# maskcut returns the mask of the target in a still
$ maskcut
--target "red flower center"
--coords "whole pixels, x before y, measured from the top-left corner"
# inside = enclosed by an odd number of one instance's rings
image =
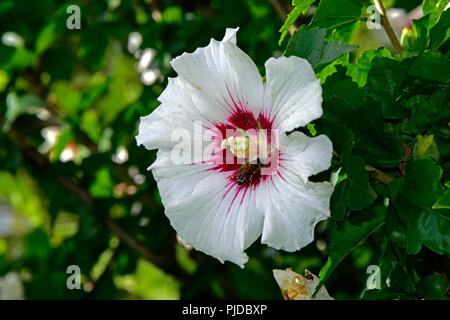
[[[268,175],[263,174],[262,169],[270,167],[271,163],[263,162],[259,159],[252,161],[248,159],[237,158],[235,153],[231,152],[228,148],[218,148],[215,157],[219,161],[212,169],[222,172],[231,172],[229,179],[231,184],[240,188],[246,188],[257,185],[268,177]],[[251,111],[241,108],[236,108],[234,112],[228,117],[224,123],[216,124],[217,136],[215,137],[217,146],[221,145],[222,141],[232,136],[240,136],[242,139],[242,134],[249,131],[254,132],[264,132],[267,139],[268,146],[271,142],[272,126],[272,121],[261,113],[256,119]]]

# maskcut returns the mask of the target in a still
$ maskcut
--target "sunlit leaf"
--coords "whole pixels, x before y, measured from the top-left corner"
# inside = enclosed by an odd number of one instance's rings
[[[293,0],[292,4],[293,4],[294,8],[293,9],[288,15],[283,25],[280,30],[281,34],[279,41],[279,45],[281,45],[289,30],[298,18],[300,16],[306,13],[309,8],[315,0]]]

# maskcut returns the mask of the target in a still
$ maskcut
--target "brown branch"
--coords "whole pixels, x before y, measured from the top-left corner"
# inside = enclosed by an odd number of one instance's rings
[[[274,9],[281,20],[283,21],[285,20],[287,16],[287,12],[285,8],[282,6],[278,0],[268,0],[268,1]]]
[[[114,220],[110,218],[106,218],[105,225],[114,233],[119,237],[119,239],[132,248],[138,253],[146,259],[152,263],[159,264],[161,261],[160,257],[157,256],[151,252],[149,250],[145,245],[130,235],[119,226]]]
[[[366,171],[368,171],[372,177],[381,182],[387,185],[391,183],[394,179],[394,178],[388,175],[380,170],[368,165],[365,166]]]
[[[92,205],[94,201],[93,200],[89,194],[77,184],[73,181],[65,177],[58,176],[57,179],[60,184],[73,193],[84,202],[89,205]]]
[[[396,179],[390,176],[384,172],[376,168],[369,165],[365,165],[365,170],[369,172],[371,176],[372,177],[377,180],[387,185],[392,182],[392,181]],[[333,151],[333,156],[338,157],[336,158],[341,158],[339,154],[334,150]]]
[[[278,0],[268,0],[268,1],[274,9],[277,14],[281,20],[282,21],[284,22],[286,20],[288,13],[286,9],[282,6]],[[291,25],[288,30],[288,31],[291,36],[295,33],[296,29],[297,29],[295,25]]]
[[[381,17],[381,23],[383,27],[393,46],[394,50],[398,53],[399,53],[403,50],[402,49],[401,45],[394,32],[387,15],[384,7],[382,3],[382,0],[373,0],[374,3],[377,10]]]

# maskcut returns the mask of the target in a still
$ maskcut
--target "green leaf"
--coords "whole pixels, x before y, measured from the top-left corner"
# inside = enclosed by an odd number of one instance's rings
[[[245,298],[253,297],[256,299],[263,299],[272,298],[273,287],[274,283],[267,272],[264,272],[264,266],[260,260],[255,259],[251,259],[246,265],[244,269],[242,270],[235,268],[231,274],[231,280],[242,297]],[[254,282],[250,279],[254,279],[256,283],[252,285],[251,283]]]
[[[417,286],[419,294],[426,299],[437,300],[446,300],[449,298],[445,295],[449,289],[449,284],[443,276],[434,275],[430,275],[425,277],[419,282]]]
[[[326,118],[322,118],[317,121],[317,131],[326,134],[331,140],[333,144],[333,149],[343,158],[347,154],[351,153],[355,143],[355,138],[353,134],[343,123]]]
[[[96,108],[98,111],[99,117],[105,125],[112,122],[121,111],[131,104],[136,102],[139,98],[143,90],[141,81],[139,79],[138,75],[135,71],[134,61],[120,51],[116,51],[111,48],[110,66],[108,66],[108,71],[110,74],[110,81],[107,93],[96,102]]]
[[[334,61],[343,55],[353,50],[357,47],[353,45],[347,45],[336,42],[331,42],[325,39],[326,33],[326,29],[312,28],[302,25],[294,34],[290,40],[285,51],[284,55],[289,57],[293,55],[307,59],[316,71],[322,68],[326,65]]]
[[[0,14],[3,14],[9,10],[14,7],[14,1],[12,0],[5,0],[0,3]]]
[[[9,53],[7,57],[2,57],[2,69],[8,72],[22,70],[27,68],[31,66],[36,60],[36,55],[24,48],[20,48],[11,49],[13,48],[8,48],[4,51]]]
[[[445,3],[447,1],[445,0],[423,0],[422,7],[423,14],[428,14],[434,11],[439,7],[441,3]]]
[[[450,237],[448,237],[448,230],[450,230],[450,215],[446,212],[432,210],[431,207],[443,193],[443,187],[440,182],[442,173],[442,169],[430,159],[422,159],[408,164],[405,175],[405,182],[399,195],[395,200],[394,205],[401,219],[406,226],[407,253],[412,254],[416,254],[420,251],[422,244],[439,254],[450,253]]]
[[[406,245],[406,236],[405,227],[401,221],[394,206],[389,205],[387,210],[386,217],[386,231],[389,236],[390,240],[400,248],[405,249]],[[393,183],[389,185],[390,188]]]
[[[178,24],[182,22],[183,18],[183,12],[181,7],[177,6],[168,6],[162,13],[162,21],[168,24]]]
[[[113,194],[114,182],[110,172],[107,167],[105,167],[96,172],[95,179],[94,183],[91,185],[90,189],[90,193],[93,197],[102,198],[107,197],[111,197]]]
[[[339,57],[356,49],[359,46],[353,45],[348,45],[333,41],[327,41],[324,46],[323,51],[320,62],[320,64],[327,64],[332,62],[339,58]]]
[[[98,114],[94,111],[96,110],[86,110],[83,114],[80,125],[80,127],[88,136],[92,141],[97,143],[100,139],[102,131],[102,129],[99,123],[98,116]]]
[[[437,49],[444,43],[449,39],[450,35],[450,10],[445,10],[442,14],[438,22],[430,31],[430,47],[433,49]]]
[[[4,70],[1,70],[0,68],[0,93],[3,92],[6,88],[10,80],[9,77],[8,73]]]
[[[432,208],[435,209],[450,209],[450,190],[448,190],[433,204]]]
[[[435,25],[441,15],[441,14],[448,3],[448,0],[424,0],[422,6],[422,10],[424,15],[430,15],[430,26],[431,26]]]
[[[345,202],[348,207],[353,210],[360,210],[369,206],[377,197],[377,195],[369,183],[369,176],[365,168],[364,160],[356,156],[352,156],[348,155],[343,162],[343,169],[347,174],[347,179],[340,183],[347,184]]]
[[[346,197],[348,188],[348,184],[344,180],[336,185],[333,193],[330,200],[330,204],[331,216],[335,221],[339,221],[344,219],[347,214],[346,201]]]
[[[356,63],[349,63],[347,67],[348,69],[347,74],[351,77],[354,82],[358,83],[359,87],[364,87],[367,82],[367,78],[372,65],[372,60],[376,57],[392,57],[391,51],[385,48],[380,48],[382,49],[370,50],[366,51],[357,59]]]
[[[420,135],[416,137],[417,142],[414,146],[413,153],[413,158],[416,159],[431,159],[437,161],[439,160],[439,151],[436,143],[434,139],[434,135],[430,135],[422,136]]]
[[[359,1],[347,0],[340,0],[337,5],[336,0],[321,0],[318,8],[309,26],[316,27],[320,27],[324,28],[331,29],[349,24],[357,21],[360,19],[361,11],[361,7]]]
[[[388,289],[403,292],[414,293],[415,289],[415,284],[407,267],[407,256],[401,253],[395,245],[386,239],[382,245],[383,251],[380,260],[380,271],[382,279],[382,289],[384,290]],[[388,286],[384,285],[388,283]]]
[[[450,64],[449,60],[445,56],[440,53],[436,51],[427,51],[423,55],[419,55],[412,65],[409,71],[409,74],[414,76],[423,78],[429,80],[445,82],[450,82]]]
[[[356,42],[353,37],[354,37],[355,32],[360,29],[363,23],[364,22],[358,20],[358,21],[337,27],[330,32],[330,29],[327,36],[330,40],[332,39],[340,42],[347,43]]]
[[[422,6],[424,15],[420,19],[411,21],[411,31],[407,32],[402,35],[402,45],[412,51],[423,52],[426,48],[437,49],[448,40],[450,33],[449,27],[450,12],[447,10],[443,12],[443,10],[448,3],[448,0],[433,0],[429,1],[425,0]]]
[[[15,92],[11,92],[7,95],[6,102],[6,107],[7,107],[5,116],[6,120],[3,127],[3,130],[9,130],[12,124],[20,115],[27,114],[35,114],[38,108],[43,106],[43,102],[36,96],[32,94],[28,94],[20,96]]]
[[[405,175],[405,183],[403,193],[404,197],[413,203],[425,207],[431,207],[443,192],[443,188],[440,183],[440,179],[442,174],[442,169],[430,159],[422,159],[408,164]]]
[[[360,299],[365,300],[411,300],[415,298],[413,295],[400,292],[387,288],[388,289],[382,290],[374,289],[365,291],[363,297]]]
[[[315,0],[293,0],[292,4],[293,4],[294,8],[293,9],[288,15],[283,25],[280,30],[281,34],[279,41],[279,45],[281,45],[289,30],[289,29],[295,22],[299,16],[305,14],[309,8]]]
[[[155,299],[168,300],[175,300],[180,298],[180,285],[177,279],[163,271],[153,264],[143,259],[139,259],[135,273],[127,275],[118,275],[114,277],[114,282],[117,287],[132,293],[136,298],[153,300]]]
[[[448,230],[450,230],[450,217],[445,217],[430,209],[425,209],[411,203],[404,203],[401,207],[402,213],[402,217],[406,222],[406,226],[407,252],[410,254],[417,254],[420,250],[422,244],[439,254],[450,254],[450,239],[448,236]]]
[[[439,254],[450,254],[450,239],[449,235],[450,225],[450,216],[444,217],[446,216],[439,215],[431,210],[427,212],[423,211],[415,222],[408,229],[410,232],[409,236],[413,235],[418,237],[421,242],[432,250]]]
[[[59,31],[61,27],[54,22],[56,21],[52,21],[46,26],[42,29],[37,38],[36,43],[36,52],[37,54],[41,54],[49,48],[58,36],[58,31]]]
[[[406,198],[401,194],[395,202],[394,205],[399,215],[405,226],[406,244],[407,254],[418,254],[423,244],[432,250],[439,254],[446,254],[450,253],[450,239],[448,236],[448,230],[450,230],[450,216],[441,213],[419,205]]]
[[[396,200],[397,198],[400,194],[404,187],[405,182],[405,178],[404,177],[400,177],[400,178],[393,180],[389,185],[389,189],[390,195],[392,200]]]
[[[385,118],[392,119],[401,119],[407,116],[407,113],[397,101],[400,95],[402,83],[405,77],[405,71],[403,66],[394,59],[377,57],[372,60],[372,66],[369,72],[367,80],[367,93],[376,101],[382,105],[382,113]]]
[[[448,126],[448,130],[445,126],[445,119],[444,119],[437,125],[441,124],[442,125],[441,130],[440,132],[436,130],[429,130],[435,134],[436,134],[435,141],[440,154],[444,158],[450,157],[450,126]],[[444,170],[445,171],[450,171],[448,165],[447,167],[445,163],[450,163],[447,161],[443,163],[442,162],[442,166]],[[445,134],[446,131],[447,135],[448,139],[442,136],[440,136]]]
[[[315,291],[316,293],[323,284],[327,281],[338,264],[361,242],[383,225],[385,217],[386,207],[382,206],[378,206],[364,211],[357,214],[348,219],[336,228],[331,235],[330,255],[325,266],[320,270],[320,282]]]
[[[62,81],[58,81],[53,84],[52,89],[52,93],[54,98],[57,105],[61,110],[64,115],[72,117],[78,117],[80,109],[81,96],[79,91],[75,89],[74,85],[68,82]]]
[[[401,45],[405,48],[409,49],[411,51],[422,52],[428,47],[429,41],[429,32],[428,28],[430,15],[427,15],[419,19],[411,21],[411,30],[408,32],[403,32],[401,40]]]
[[[312,137],[313,135],[313,137],[317,135],[317,131],[314,124],[311,123],[306,126],[306,127],[309,132]]]
[[[324,110],[323,119],[344,123],[346,128],[352,132],[355,140],[354,152],[363,158],[367,164],[377,167],[388,167],[397,166],[403,158],[403,150],[396,139],[385,131],[381,116],[381,111],[379,106],[365,96],[363,90],[345,74],[345,69],[340,66],[336,66],[337,72],[328,77],[323,87],[324,94],[323,109]]]
[[[411,119],[409,120],[412,125],[418,132],[422,132],[428,126],[432,124],[437,124],[442,121],[444,122],[450,115],[450,110],[447,90],[443,90],[437,91],[431,95],[420,95],[414,96],[405,102],[405,107],[411,109],[412,113]]]

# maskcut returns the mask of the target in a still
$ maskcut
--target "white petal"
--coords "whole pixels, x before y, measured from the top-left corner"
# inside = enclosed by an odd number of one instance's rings
[[[237,43],[236,35],[239,29],[239,27],[235,28],[227,28],[226,31],[225,35],[222,41],[229,41],[235,44]]]
[[[165,151],[159,150],[157,154],[157,159],[150,167],[154,177],[157,182],[162,202],[165,207],[176,204],[191,196],[194,189],[199,182],[208,176],[215,173],[210,170],[213,166],[201,164],[196,165],[186,164],[175,165],[172,160],[169,152]]]
[[[295,131],[288,135],[281,135],[282,152],[282,156],[285,161],[283,165],[291,173],[300,175],[304,183],[307,183],[309,177],[323,171],[328,169],[331,165],[332,153],[333,148],[331,140],[326,135],[321,135],[311,138],[300,132]]]
[[[172,66],[181,78],[193,85],[195,92],[207,97],[210,102],[209,108],[218,108],[222,113],[222,119],[217,119],[222,121],[226,119],[236,107],[246,108],[254,113],[254,117],[258,116],[263,104],[264,88],[262,78],[256,66],[249,56],[236,46],[236,35],[237,29],[228,29],[223,40],[221,42],[212,39],[209,45],[203,48],[198,48],[194,53],[185,53],[171,61]]]
[[[327,169],[331,165],[332,145],[328,138],[324,136],[310,138],[299,132],[294,132],[288,136],[284,135],[280,137],[281,160],[278,175],[272,178],[270,182],[264,184],[265,197],[260,201],[264,202],[265,216],[262,237],[262,242],[275,248],[290,251],[297,251],[314,240],[314,227],[321,220],[325,219],[330,216],[329,202],[334,187],[328,182],[317,183],[309,182],[307,177]]]
[[[266,94],[264,104],[264,114],[270,118],[275,117],[274,126],[282,131],[288,132],[300,126],[304,126],[313,120],[319,118],[322,114],[322,91],[319,80],[315,76],[313,69],[307,60],[293,56],[288,57],[270,58],[265,64],[267,81],[266,88]]]
[[[274,177],[271,182],[264,184],[265,190],[265,197],[259,200],[264,202],[265,212],[264,223],[261,242],[277,249],[282,249],[291,252],[296,251],[304,247],[313,241],[315,225],[320,221],[328,218],[330,214],[329,207],[329,201],[334,187],[328,182],[317,183],[309,182],[305,185],[299,176],[280,168],[281,176]]]
[[[159,148],[169,150],[179,141],[176,140],[177,132],[186,131],[193,139],[194,125],[196,121],[205,128],[213,127],[212,120],[219,119],[223,116],[218,109],[210,108],[211,104],[207,97],[197,94],[190,84],[179,78],[171,78],[166,88],[158,99],[162,103],[149,115],[141,118],[139,126],[139,133],[136,138],[138,146],[142,144],[148,149],[155,149]]]
[[[243,190],[236,195],[234,188],[229,191],[227,174],[209,170],[209,165],[185,165],[175,166],[171,163],[166,154],[158,153],[158,158],[151,168],[158,185],[163,203],[166,209],[166,214],[174,228],[184,241],[196,249],[214,257],[222,262],[226,260],[237,264],[242,267],[249,258],[244,252],[261,234],[263,222],[263,214],[255,208],[256,198],[256,191],[248,189],[245,194]]]

